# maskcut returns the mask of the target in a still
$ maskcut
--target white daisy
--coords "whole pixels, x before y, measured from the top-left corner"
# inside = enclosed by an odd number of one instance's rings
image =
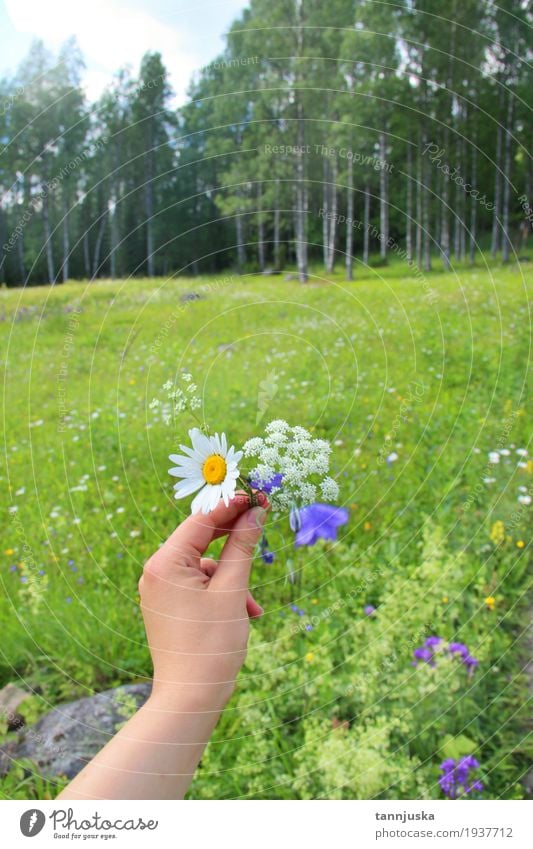
[[[239,472],[237,465],[243,454],[232,446],[228,448],[225,433],[208,437],[197,428],[189,430],[192,448],[180,444],[183,455],[172,454],[169,458],[176,466],[169,470],[169,474],[182,479],[174,486],[175,498],[183,498],[199,490],[191,505],[191,512],[207,514],[214,509],[222,497],[226,506],[234,496]]]

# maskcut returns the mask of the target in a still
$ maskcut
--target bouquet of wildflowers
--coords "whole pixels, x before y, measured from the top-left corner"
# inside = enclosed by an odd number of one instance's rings
[[[334,540],[337,526],[347,521],[346,511],[317,501],[335,501],[340,493],[337,483],[329,474],[331,447],[326,440],[313,438],[309,431],[300,426],[291,427],[285,420],[275,420],[267,424],[263,435],[250,437],[239,450],[229,444],[225,433],[212,432],[206,424],[198,419],[196,412],[201,406],[201,400],[197,395],[197,387],[190,374],[183,374],[177,383],[167,382],[163,387],[167,397],[164,401],[155,398],[150,405],[151,409],[159,413],[165,424],[171,424],[178,415],[187,412],[197,421],[197,425],[189,430],[190,445],[180,444],[180,454],[171,454],[169,458],[173,464],[168,473],[179,480],[174,485],[174,497],[179,499],[194,495],[190,512],[207,514],[213,510],[222,499],[227,506],[239,488],[249,495],[252,504],[257,504],[257,494],[260,490],[268,496],[275,516],[285,514],[289,515],[291,530],[305,538],[313,536],[310,528],[303,527],[306,516],[309,522],[319,517],[326,531],[321,535]],[[262,556],[266,563],[273,560],[264,536],[260,545]]]

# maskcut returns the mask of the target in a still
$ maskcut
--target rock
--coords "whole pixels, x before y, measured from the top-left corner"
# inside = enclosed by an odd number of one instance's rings
[[[71,779],[86,765],[109,740],[123,723],[147,700],[151,690],[151,682],[123,686],[58,706],[44,716],[33,726],[24,728],[14,740],[0,746],[0,775],[5,775],[14,760],[29,759],[35,763],[41,775],[48,778],[64,775]]]
[[[31,693],[18,687],[10,682],[0,690],[0,716],[5,717],[6,715],[9,723],[11,714],[15,714],[16,710],[23,701],[31,695]]]
[[[180,295],[180,302],[186,303],[191,301],[200,300],[204,297],[198,293],[194,292],[188,292]]]

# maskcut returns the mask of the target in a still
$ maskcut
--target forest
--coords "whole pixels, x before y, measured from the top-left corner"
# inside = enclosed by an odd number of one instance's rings
[[[524,253],[531,227],[531,65],[531,14],[523,0],[454,0],[444,8],[437,0],[399,0],[393,4],[371,0],[276,0],[253,0],[227,33],[225,50],[191,79],[187,102],[177,107],[160,53],[147,51],[137,72],[123,67],[97,102],[88,102],[83,89],[84,60],[73,37],[55,56],[39,41],[14,75],[0,81],[0,283],[9,286],[56,284],[72,279],[211,273],[230,267],[239,273],[273,273],[292,268],[304,283],[311,269],[343,269],[347,279],[357,279],[358,264],[385,264],[396,254],[418,270],[450,269],[453,261],[474,264],[480,252],[509,261]]]

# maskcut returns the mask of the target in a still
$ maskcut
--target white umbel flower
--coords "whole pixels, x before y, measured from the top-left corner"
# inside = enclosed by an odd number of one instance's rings
[[[182,479],[174,486],[175,498],[183,498],[199,490],[192,503],[190,511],[194,514],[200,512],[207,514],[213,510],[222,498],[226,506],[235,495],[236,483],[239,476],[238,463],[242,456],[242,451],[235,451],[233,446],[228,448],[225,434],[206,436],[197,427],[189,430],[192,448],[182,445],[180,447],[184,454],[173,454],[168,458],[177,465],[169,470],[169,474]]]

